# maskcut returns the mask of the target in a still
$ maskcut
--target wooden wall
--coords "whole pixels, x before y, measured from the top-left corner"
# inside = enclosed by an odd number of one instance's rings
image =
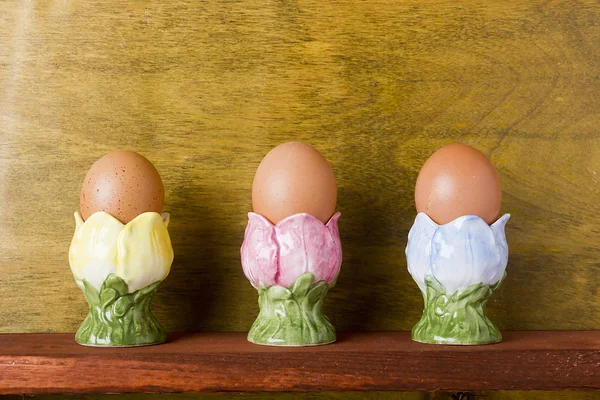
[[[60,0],[40,1],[0,1],[0,332],[74,332],[86,313],[86,304],[69,271],[67,257],[82,180],[92,162],[113,149],[135,149],[155,163],[166,185],[166,210],[172,212],[171,234],[176,256],[171,274],[161,287],[153,309],[168,330],[247,331],[257,313],[256,293],[242,274],[239,257],[254,171],[268,150],[283,141],[300,140],[313,144],[332,162],[338,180],[344,260],[337,287],[329,294],[325,309],[339,330],[409,330],[422,312],[422,298],[406,269],[404,249],[414,214],[413,189],[420,166],[434,150],[450,142],[465,142],[485,152],[500,171],[504,191],[503,210],[514,215],[507,226],[510,254],[507,280],[489,306],[491,317],[504,329],[600,329],[600,5],[595,1],[376,0],[362,1],[282,0],[214,1],[119,0],[91,1]]]

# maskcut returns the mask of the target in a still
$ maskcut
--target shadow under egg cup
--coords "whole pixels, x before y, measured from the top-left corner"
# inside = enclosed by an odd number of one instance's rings
[[[443,225],[437,225],[426,213],[419,213],[409,233],[406,251],[408,270],[421,290],[424,298],[424,310],[421,320],[412,328],[412,337],[416,342],[452,345],[475,345],[496,343],[501,341],[502,337],[500,331],[485,315],[485,306],[491,295],[499,286],[504,278],[508,259],[508,248],[504,229],[510,215],[506,214],[490,226],[480,217],[471,215],[463,216]]]
[[[127,224],[123,224],[108,213],[98,212],[92,214],[84,223],[80,214],[75,212],[76,230],[70,246],[69,257],[70,265],[77,284],[82,289],[89,306],[89,312],[76,334],[75,339],[77,343],[88,346],[111,347],[143,346],[161,343],[166,340],[166,332],[151,312],[150,308],[153,297],[161,281],[168,275],[173,259],[173,252],[167,228],[169,221],[169,213],[160,214],[153,212],[142,213]]]
[[[309,346],[333,343],[336,339],[335,329],[322,311],[322,303],[327,293],[335,284],[342,263],[342,250],[338,227],[339,212],[325,224],[315,217],[306,213],[295,214],[282,220],[275,226],[262,215],[252,212],[248,214],[249,219],[241,252],[242,267],[247,278],[258,291],[260,312],[248,334],[248,341],[256,344],[276,346]]]

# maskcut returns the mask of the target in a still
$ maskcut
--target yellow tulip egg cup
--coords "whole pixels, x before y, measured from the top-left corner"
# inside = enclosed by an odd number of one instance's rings
[[[174,256],[168,231],[169,213],[144,212],[127,224],[123,224],[107,212],[95,212],[84,222],[79,212],[75,212],[76,227],[69,251],[69,263],[77,284],[83,292],[89,306],[89,313],[77,332],[75,339],[81,345],[113,347],[126,346],[140,346],[160,343],[166,341],[166,332],[151,312],[150,308],[153,297],[160,283],[169,273]]]

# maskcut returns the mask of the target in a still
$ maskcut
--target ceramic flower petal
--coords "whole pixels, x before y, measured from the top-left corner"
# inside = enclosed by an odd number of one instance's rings
[[[249,220],[245,232],[245,238],[241,248],[241,260],[244,273],[248,279],[255,288],[260,288],[268,287],[275,284],[275,278],[277,274],[278,262],[278,246],[276,240],[276,235],[274,226],[264,217],[256,213],[251,212],[247,215]]]
[[[84,222],[78,212],[75,212],[76,228],[69,252],[69,260],[72,271],[76,279],[86,281],[99,291],[109,274],[115,274],[123,279],[127,283],[129,292],[133,292],[165,278],[169,271],[173,258],[173,253],[168,232],[166,227],[169,221],[169,215],[148,212],[140,215],[125,225],[107,213],[103,212],[94,213]]]
[[[339,213],[330,219],[327,226],[314,216],[304,213],[289,216],[283,220],[275,227],[280,255],[279,273],[277,277],[277,284],[288,288],[298,277],[307,272],[312,273],[316,282],[325,281],[329,284],[333,282],[338,275],[341,264],[341,243],[337,226],[337,221],[340,215]]]
[[[118,240],[118,268],[117,273],[128,285],[129,291],[133,292],[163,279],[168,275],[174,256],[169,235],[167,229],[168,215],[164,217],[155,212],[146,212],[138,216],[127,224],[120,234]]]
[[[76,230],[70,246],[69,255],[69,262],[74,276],[79,280],[84,279],[98,290],[108,275],[117,271],[117,242],[119,234],[123,228],[123,224],[110,215],[104,212],[99,212],[95,213],[84,223],[79,213],[75,212],[76,226]]]
[[[444,287],[447,293],[453,293],[458,290],[464,289],[472,284],[481,282],[486,285],[492,285],[498,282],[503,276],[508,261],[508,248],[504,232],[504,227],[509,217],[508,213],[490,227],[485,221],[476,216],[462,216],[447,224],[438,227],[427,215],[420,213],[417,217],[409,235],[409,240],[406,251],[409,271],[421,289],[425,290],[424,278],[428,273],[434,276]]]
[[[503,259],[501,262],[503,262],[505,266],[508,262],[508,247],[505,230],[505,226],[510,218],[510,214],[506,214],[501,217],[493,224],[491,226],[493,232],[496,240],[496,244],[500,247],[500,252]]]
[[[426,213],[419,213],[415,219],[415,221],[408,235],[408,242],[406,250],[408,269],[413,278],[423,293],[425,290],[425,274],[430,270],[431,252],[431,243],[433,236],[439,227]]]
[[[337,222],[340,216],[339,212],[335,214],[326,225],[312,215],[304,213],[293,215],[284,219],[274,226],[265,218],[255,213],[249,213],[249,221],[241,251],[243,269],[246,276],[255,287],[268,287],[274,285],[289,287],[303,274],[309,272],[313,274],[316,282],[325,280],[329,285],[335,280],[340,270],[342,259],[342,251]]]
[[[326,225],[327,229],[328,229],[333,240],[332,246],[330,248],[330,256],[334,261],[333,268],[330,268],[330,275],[324,280],[330,284],[336,280],[341,268],[342,260],[342,249],[341,240],[339,232],[338,222],[341,215],[342,214],[338,212],[332,216]]]

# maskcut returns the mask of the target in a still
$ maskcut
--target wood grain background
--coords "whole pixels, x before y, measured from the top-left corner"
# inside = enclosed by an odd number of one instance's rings
[[[104,153],[120,148],[139,151],[155,163],[166,185],[166,210],[172,212],[171,234],[176,256],[172,271],[155,300],[155,312],[168,331],[247,331],[257,313],[257,294],[242,274],[239,257],[255,168],[270,148],[284,141],[299,140],[313,144],[332,162],[338,180],[344,260],[337,287],[329,294],[325,309],[339,330],[409,330],[422,312],[422,298],[406,269],[404,249],[414,214],[413,189],[420,166],[433,151],[446,143],[465,142],[487,153],[500,172],[504,189],[503,210],[514,215],[506,228],[511,252],[507,280],[489,306],[492,319],[503,329],[600,329],[600,112],[600,7],[597,1],[324,1],[317,0],[179,1],[9,1],[0,1],[0,332],[74,332],[83,319],[87,306],[69,271],[67,257],[82,180],[91,164]]]

